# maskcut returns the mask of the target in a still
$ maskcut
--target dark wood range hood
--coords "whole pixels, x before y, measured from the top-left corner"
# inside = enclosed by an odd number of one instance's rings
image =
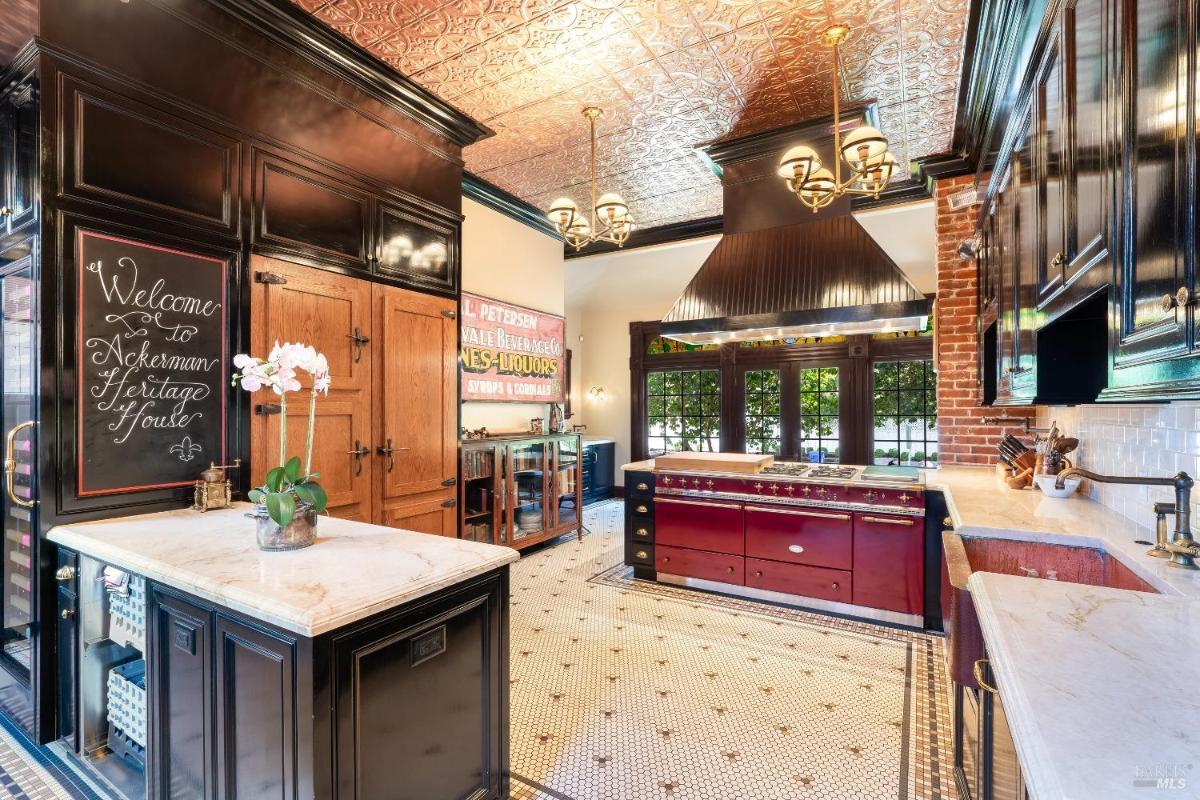
[[[789,146],[801,141],[829,141],[833,124],[829,118],[701,147],[722,179],[724,198],[724,232],[721,240],[661,323],[661,335],[694,344],[754,339],[821,336],[921,329],[930,313],[931,304],[851,215],[848,200],[842,199],[815,215],[793,196],[775,172],[779,155]],[[843,128],[874,120],[870,104],[842,116]],[[831,145],[817,149],[831,159]]]

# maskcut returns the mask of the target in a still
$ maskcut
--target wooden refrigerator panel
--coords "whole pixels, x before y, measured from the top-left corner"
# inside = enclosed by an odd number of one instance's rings
[[[276,259],[252,256],[251,332],[252,354],[264,358],[276,341],[308,343],[327,356],[330,364],[331,390],[317,399],[312,467],[329,496],[330,515],[364,521],[372,520],[371,489],[374,463],[371,413],[372,405],[370,284],[361,280]],[[268,469],[278,464],[281,415],[256,413],[251,415],[251,484],[260,485]],[[302,456],[307,428],[307,391],[289,394],[287,454]],[[277,403],[279,398],[266,389],[253,395],[252,405]],[[310,377],[300,376],[305,389],[310,385]]]
[[[457,305],[454,301],[376,284],[374,290],[379,346],[376,352],[378,405],[376,432],[378,482],[382,501],[428,492],[447,492],[446,497],[454,497],[457,477]]]

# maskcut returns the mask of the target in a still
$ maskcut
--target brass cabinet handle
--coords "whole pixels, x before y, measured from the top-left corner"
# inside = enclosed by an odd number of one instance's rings
[[[863,516],[862,521],[869,522],[896,525],[911,527],[915,524],[911,519],[902,519],[868,516]]]
[[[69,619],[75,616],[75,611],[71,609],[63,609],[61,613],[61,618],[65,620]]]
[[[672,499],[668,498],[657,498],[655,502],[659,503],[678,504],[705,507],[709,507],[736,510],[743,508],[739,505],[701,501]]]
[[[973,676],[977,684],[986,691],[993,694],[998,694],[997,688],[986,683],[982,676],[982,665],[989,662],[987,658],[974,661],[972,670]]]
[[[1161,309],[1164,313],[1168,313],[1174,309],[1186,307],[1191,301],[1191,293],[1187,286],[1183,286],[1178,289],[1174,295],[1170,294],[1164,294],[1160,301],[1160,305]]]
[[[644,482],[639,482],[636,487],[638,491],[645,491],[649,489],[649,486]]]
[[[744,509],[748,512],[768,513],[799,516],[847,521],[851,519],[851,515],[845,514],[791,510],[785,509],[763,508],[749,506]]]
[[[1053,258],[1051,262],[1051,266],[1055,267],[1062,266],[1066,261],[1065,254],[1063,251],[1059,251]]]
[[[15,494],[15,477],[16,473],[15,446],[15,439],[20,432],[36,425],[35,421],[29,420],[18,424],[9,430],[7,435],[4,466],[6,481],[6,491],[11,502],[23,508],[31,508],[38,504],[36,499],[27,500],[19,497]]]
[[[66,564],[58,569],[55,574],[56,580],[63,582],[72,580],[75,576],[75,572],[74,568]]]
[[[943,524],[945,528],[952,530],[954,529],[954,525],[953,521],[951,517],[948,516],[943,519]]]
[[[363,458],[370,454],[370,448],[357,439],[354,440],[354,448],[346,453],[355,457],[355,477],[362,475],[362,468]]]
[[[648,553],[646,551],[642,550],[635,552],[635,556],[640,559],[645,559],[648,557]]]
[[[638,513],[644,514],[649,512],[648,506],[643,505],[639,505],[635,508],[635,512]]]
[[[648,536],[648,529],[644,528],[639,528],[634,531],[636,536],[644,537]]]

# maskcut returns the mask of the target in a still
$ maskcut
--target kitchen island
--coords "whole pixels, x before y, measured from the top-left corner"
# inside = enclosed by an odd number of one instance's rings
[[[59,546],[60,745],[76,753],[83,764],[126,798],[248,797],[263,798],[507,798],[508,640],[508,565],[519,557],[512,549],[330,518],[320,519],[317,544],[295,552],[258,551],[248,504],[204,514],[183,510],[55,527],[48,538]]]

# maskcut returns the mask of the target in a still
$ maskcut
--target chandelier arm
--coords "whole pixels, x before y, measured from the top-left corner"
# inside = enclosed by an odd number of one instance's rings
[[[832,79],[833,87],[834,133],[834,150],[833,159],[835,163],[835,174],[834,179],[835,185],[841,185],[840,108],[840,89],[839,82],[840,60],[840,43],[835,41],[833,45],[833,75]]]

